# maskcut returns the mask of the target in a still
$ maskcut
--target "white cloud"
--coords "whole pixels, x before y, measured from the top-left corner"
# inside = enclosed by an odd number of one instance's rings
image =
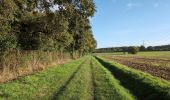
[[[128,9],[133,9],[139,7],[141,7],[141,4],[137,3],[129,3],[126,5]]]

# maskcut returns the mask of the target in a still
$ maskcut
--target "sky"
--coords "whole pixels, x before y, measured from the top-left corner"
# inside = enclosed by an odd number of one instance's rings
[[[142,45],[144,40],[144,42],[145,46],[149,46],[162,45],[170,44],[170,0],[95,0],[96,8],[97,11],[94,16],[91,20],[92,29],[95,39],[97,40],[98,48],[109,47],[131,46],[138,46]]]

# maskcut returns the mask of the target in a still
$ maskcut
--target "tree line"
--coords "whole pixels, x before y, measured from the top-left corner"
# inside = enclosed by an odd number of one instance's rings
[[[94,16],[95,10],[95,5],[93,0],[0,0],[0,56],[4,56],[9,55],[12,51],[17,50],[23,51],[27,50],[46,51],[50,52],[53,51],[69,52],[73,57],[77,52],[79,55],[83,55],[87,53],[92,52],[95,50],[97,43],[93,36],[90,23],[90,18]]]
[[[94,52],[98,53],[102,53],[117,52],[124,52],[139,51],[170,51],[170,45],[166,45],[156,46],[150,46],[146,47],[142,45],[143,46],[131,46],[117,47],[103,48],[96,49],[96,51]]]

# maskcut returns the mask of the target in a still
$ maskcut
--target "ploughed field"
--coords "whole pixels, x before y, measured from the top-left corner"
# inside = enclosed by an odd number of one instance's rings
[[[170,52],[166,51],[167,52],[142,52],[136,55],[121,55],[121,53],[117,54],[119,55],[111,54],[100,54],[100,55],[109,60],[112,60],[124,65],[128,66],[129,67],[143,71],[148,73],[154,76],[159,77],[166,80],[170,80]]]
[[[17,79],[4,84],[0,84],[0,100],[170,100],[170,82],[143,72],[130,67],[125,66],[116,62],[120,60],[117,58],[113,58],[112,56],[108,55],[101,55],[99,56],[86,56],[68,63],[36,73],[32,75],[21,77]],[[124,57],[118,57],[121,59]]]

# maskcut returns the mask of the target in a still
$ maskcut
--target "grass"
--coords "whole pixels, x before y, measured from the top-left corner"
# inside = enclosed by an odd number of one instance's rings
[[[62,87],[60,91],[59,91],[54,95],[53,100],[94,100],[92,99],[99,100],[134,100],[134,98],[129,92],[129,91],[122,87],[117,80],[113,78],[111,73],[101,65],[98,61],[93,58],[92,59],[88,58],[86,62],[82,64],[80,68],[72,79],[66,84]]]
[[[170,83],[168,81],[162,80],[156,77],[154,77],[149,74],[147,74],[143,72],[133,69],[130,68],[122,65],[115,62],[114,63],[106,61],[100,58],[97,58],[107,69],[111,71],[114,76],[121,82],[121,85],[128,89],[135,95],[137,99],[154,100],[170,100]]]
[[[100,64],[97,60],[93,58],[92,65],[93,73],[94,77],[93,79],[95,87],[95,91],[94,92],[95,96],[95,100],[134,100],[134,97],[130,94],[128,90],[127,90],[119,84],[119,81],[114,78],[111,73]]]
[[[164,59],[170,59],[170,51],[149,51],[145,52],[139,52],[135,55],[131,54],[124,55],[127,56],[133,56],[131,57],[136,56],[149,58]]]
[[[37,73],[33,75],[25,76],[27,77],[22,77],[18,79],[5,84],[1,84],[0,87],[0,100],[32,100],[32,99],[37,100],[46,100],[50,99],[55,100],[95,100],[93,99],[102,100],[106,100],[110,99],[115,100],[115,99],[124,100],[132,100],[134,99],[132,95],[126,89],[121,86],[117,80],[113,78],[110,72],[106,69],[94,58],[91,59],[91,56],[87,56],[82,58],[66,64]]]
[[[58,53],[60,52],[53,52],[35,51],[25,51],[13,50],[15,51],[11,51],[10,54],[9,54],[5,56],[0,56],[0,83],[3,83],[8,81],[11,80],[18,78],[18,77],[30,74],[35,73],[38,71],[41,71],[49,68],[54,65],[62,64],[71,60],[71,58],[69,54],[68,53],[60,54]]]
[[[73,78],[66,84],[65,85],[63,88],[54,95],[53,100],[92,100],[93,96],[91,88],[92,83],[91,76],[90,61],[90,57],[88,57],[88,58],[81,66]]]
[[[147,52],[140,52],[136,55],[143,56],[169,56],[170,58],[170,51],[149,51]]]
[[[0,85],[0,99],[3,100],[7,100],[5,99],[12,100],[20,100],[41,99],[49,99],[53,93],[57,91],[70,77],[75,71],[82,62],[86,59],[88,59],[85,57],[80,59],[79,59],[70,63],[64,64],[64,65],[49,69],[45,71],[24,77],[22,77],[18,79],[8,83]]]
[[[170,82],[157,78],[145,73],[138,71],[116,63],[111,63],[104,60],[100,58],[95,59],[95,58],[90,56],[86,56],[79,59],[63,65],[56,67],[31,75],[19,78],[19,79],[0,85],[0,100],[58,100],[134,100],[138,99],[153,100],[157,99],[164,100],[169,100],[170,96]]]
[[[101,54],[106,55],[111,55],[109,54],[116,55],[124,55],[124,52],[112,52],[108,53],[93,53],[99,55]],[[127,54],[127,53],[126,52],[126,54]]]
[[[129,54],[126,52],[127,53],[121,52],[117,52],[103,53],[93,53],[96,55],[108,55],[111,56],[109,55],[116,56],[139,56],[143,57],[141,56],[146,57],[154,57],[163,58],[167,58],[168,59],[169,58],[170,60],[170,51],[147,51],[143,52],[139,52],[136,54]]]

